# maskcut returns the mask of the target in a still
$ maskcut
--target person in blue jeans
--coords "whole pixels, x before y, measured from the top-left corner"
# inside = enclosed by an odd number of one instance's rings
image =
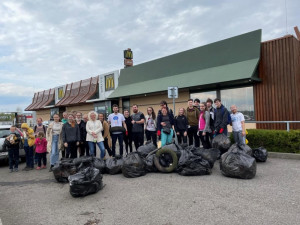
[[[91,111],[90,113],[89,111],[88,117],[89,121],[87,121],[86,128],[87,135],[86,136],[86,141],[88,142],[90,153],[90,155],[94,155],[96,150],[95,147],[94,143],[99,147],[101,154],[100,153],[100,157],[102,160],[105,156],[104,138],[102,136],[102,131],[103,129],[102,124],[100,120],[97,120],[98,116],[98,115],[95,111]]]
[[[53,117],[54,121],[49,125],[47,131],[46,130],[47,147],[47,151],[50,152],[51,152],[50,157],[50,167],[49,172],[51,172],[54,165],[58,162],[59,158],[59,150],[62,150],[63,148],[62,138],[61,133],[62,135],[62,129],[63,123],[61,122],[59,122],[59,116],[58,114],[54,114]]]
[[[174,116],[172,112],[166,108],[163,108],[161,111],[162,113],[158,115],[157,120],[157,135],[160,136],[161,136],[161,147],[165,146],[165,145],[173,143],[172,142],[173,135],[174,133],[173,129],[174,123]]]
[[[35,141],[35,137],[33,129],[30,128],[27,123],[22,123],[21,127],[23,131],[23,137],[22,135],[23,140],[24,148],[26,156],[26,167],[22,170],[27,171],[32,170],[34,166],[33,155],[33,148]]]

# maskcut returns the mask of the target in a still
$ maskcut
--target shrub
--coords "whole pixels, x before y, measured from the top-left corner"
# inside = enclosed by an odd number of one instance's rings
[[[300,130],[290,130],[290,132],[285,131],[281,130],[267,130],[251,129],[247,129],[248,132],[247,139],[249,141],[248,145],[253,149],[261,146],[265,147],[268,151],[272,152],[295,153],[300,153]],[[232,143],[234,143],[233,137],[232,133],[230,137]]]

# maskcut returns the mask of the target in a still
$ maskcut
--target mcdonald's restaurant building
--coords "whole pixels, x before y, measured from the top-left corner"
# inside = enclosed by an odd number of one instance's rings
[[[234,103],[245,116],[245,120],[249,122],[246,127],[265,129],[286,129],[286,124],[255,124],[250,121],[300,121],[300,35],[295,27],[297,37],[290,35],[263,42],[261,40],[262,30],[257,30],[227,39],[165,57],[90,78],[35,93],[32,102],[25,110],[30,111],[36,111],[37,117],[41,117],[45,120],[49,120],[53,114],[73,110],[87,113],[92,110],[105,113],[107,115],[112,112],[111,105],[116,104],[120,105],[120,112],[126,108],[130,109],[133,104],[139,105],[140,111],[146,113],[147,107],[151,106],[158,112],[160,100],[166,100],[173,110],[172,99],[168,99],[167,89],[172,86],[178,87],[179,92],[175,104],[176,115],[179,107],[187,107],[187,99],[192,98],[199,98],[202,102],[209,98],[213,99],[219,97],[224,105],[228,108]],[[291,124],[290,129],[300,129],[300,124]]]

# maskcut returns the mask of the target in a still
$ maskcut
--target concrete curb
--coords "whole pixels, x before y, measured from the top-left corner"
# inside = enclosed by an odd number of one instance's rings
[[[288,153],[284,153],[272,152],[268,152],[268,157],[273,158],[289,159],[300,160],[300,154]]]

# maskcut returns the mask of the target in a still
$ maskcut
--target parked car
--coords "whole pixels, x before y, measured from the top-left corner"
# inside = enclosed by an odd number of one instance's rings
[[[10,132],[10,125],[0,125],[0,159],[1,161],[5,160],[8,161],[8,151],[4,151],[3,146],[4,142],[6,137],[9,136]],[[22,142],[20,144],[19,156],[22,161],[26,160],[25,159],[25,153],[24,148]]]

